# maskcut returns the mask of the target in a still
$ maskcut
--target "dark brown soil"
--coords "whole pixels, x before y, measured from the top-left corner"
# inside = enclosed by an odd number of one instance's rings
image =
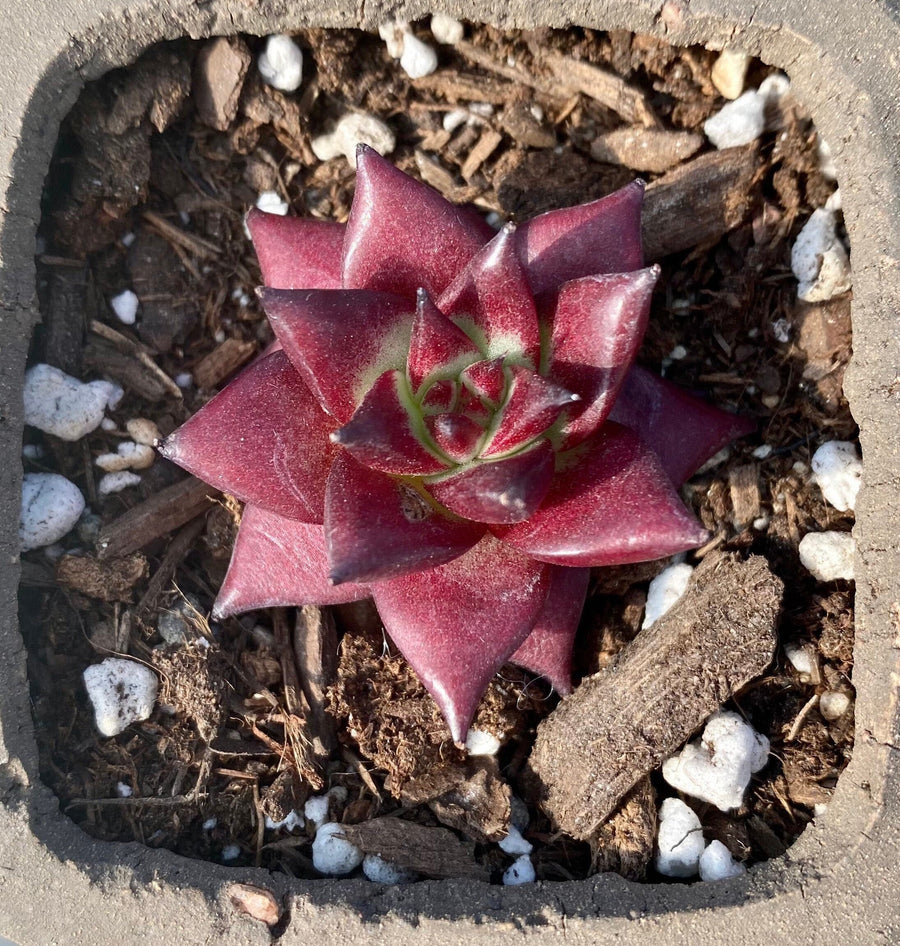
[[[257,613],[210,627],[206,618],[228,562],[239,510],[234,501],[167,500],[182,473],[159,458],[134,489],[98,499],[92,457],[116,449],[129,418],[150,417],[165,435],[199,407],[272,338],[253,292],[261,277],[241,219],[263,189],[278,191],[296,214],[343,220],[349,212],[355,174],[343,158],[317,163],[309,143],[349,108],[377,114],[395,130],[397,165],[459,201],[510,219],[604,195],[637,175],[594,144],[606,132],[630,126],[638,138],[649,129],[702,133],[702,122],[724,103],[709,79],[715,54],[624,34],[579,30],[512,33],[469,26],[465,45],[440,48],[440,71],[415,82],[390,60],[379,38],[359,32],[311,30],[297,36],[307,55],[301,91],[286,96],[262,84],[254,64],[260,39],[169,43],[88,87],[63,128],[46,193],[38,283],[44,317],[32,354],[86,380],[106,373],[127,389],[112,431],[99,429],[74,448],[30,429],[25,436],[45,453],[26,468],[61,471],[81,487],[98,518],[64,539],[58,564],[41,550],[24,556],[21,607],[43,777],[72,818],[96,838],[132,840],[211,860],[237,844],[237,859],[311,877],[311,831],[273,832],[264,828],[328,786],[347,789],[331,800],[343,822],[378,826],[357,835],[415,848],[420,870],[431,876],[499,876],[512,860],[497,849],[511,813],[533,844],[538,878],[571,879],[609,868],[643,879],[652,853],[661,776],[649,772],[590,845],[559,835],[537,810],[522,812],[520,776],[539,722],[558,702],[545,685],[510,667],[491,686],[475,724],[503,738],[497,760],[469,760],[453,745],[437,710],[365,604],[332,609],[340,660],[333,668],[325,651],[314,661],[297,643],[296,612]],[[766,134],[749,157],[752,174],[715,192],[728,222],[702,241],[666,255],[640,362],[725,407],[756,418],[759,428],[687,485],[684,496],[716,538],[705,548],[762,556],[787,587],[778,641],[808,644],[817,670],[803,678],[782,655],[730,703],[772,741],[770,763],[753,781],[745,808],[728,816],[694,801],[708,838],[719,837],[746,863],[771,857],[788,847],[830,795],[852,749],[852,713],[828,723],[811,699],[828,688],[852,693],[853,586],[817,583],[799,564],[797,543],[807,531],[850,528],[852,517],[829,508],[809,479],[810,454],[824,440],[856,438],[840,379],[850,354],[849,295],[818,305],[798,304],[788,259],[796,232],[834,188],[817,170],[815,131],[799,102],[783,100],[778,130]],[[606,667],[639,630],[648,580],[662,565],[597,571],[576,646],[577,678]],[[99,738],[82,683],[84,667],[114,652],[150,662],[162,679],[155,715],[113,739]],[[625,80],[618,113],[576,88],[572,60],[598,65]],[[115,320],[108,299],[131,286],[141,299],[140,320],[132,330]],[[169,610],[183,615],[184,644],[163,644],[158,621]],[[445,113],[475,103],[476,117],[450,133],[441,126]],[[438,842],[431,860],[419,829],[453,830],[456,847]],[[125,551],[112,558],[96,545],[98,526],[114,530]],[[327,693],[307,689],[303,669],[330,677]],[[679,168],[697,157],[677,151],[655,159]],[[186,371],[195,382],[180,395],[172,380]],[[747,82],[754,87],[768,70],[757,62]]]

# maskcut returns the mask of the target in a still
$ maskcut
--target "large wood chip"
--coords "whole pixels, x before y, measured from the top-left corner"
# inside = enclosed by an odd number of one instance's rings
[[[256,350],[256,343],[233,338],[228,338],[214,349],[198,363],[194,371],[194,379],[199,389],[208,390],[215,388],[252,357]]]
[[[761,161],[756,144],[727,149],[704,154],[674,169],[647,187],[642,215],[642,233],[646,258],[652,260],[700,245],[713,243],[742,222],[749,211],[754,192],[753,186]]]
[[[515,88],[507,82],[498,81],[482,76],[459,72],[451,73],[440,71],[433,74],[414,80],[412,84],[416,89],[429,91],[451,103],[468,102],[485,102],[497,105],[506,104]]]
[[[644,93],[616,74],[556,52],[548,51],[543,55],[543,60],[562,84],[595,100],[619,115],[629,124],[641,124],[647,127],[659,127],[660,123]]]
[[[470,152],[462,166],[461,173],[465,180],[469,181],[496,149],[502,140],[502,135],[493,129],[487,128],[482,133],[478,141]]]
[[[132,587],[147,574],[147,560],[141,553],[135,553],[122,558],[110,559],[102,562],[93,556],[63,555],[57,563],[56,574],[57,580],[67,587],[90,597],[106,601],[130,602],[132,598]]]
[[[708,556],[695,571],[686,593],[672,609],[625,648],[614,666],[587,680],[540,725],[527,770],[531,790],[556,825],[578,839],[591,839],[631,788],[677,750],[733,693],[762,672],[772,659],[784,583],[770,571],[765,559],[755,555],[744,561],[725,553]]]
[[[655,794],[650,778],[646,777],[639,781],[625,797],[617,810],[600,828],[591,842],[593,871],[597,873],[615,871],[627,879],[640,882],[644,880],[653,854],[658,824],[658,812]]]
[[[490,872],[474,860],[474,844],[460,840],[453,832],[445,828],[429,827],[390,816],[354,825],[342,825],[341,830],[350,841],[365,852],[377,854],[389,862],[432,878],[461,878],[487,881]]]
[[[662,173],[688,159],[706,142],[702,135],[685,131],[673,131],[635,126],[617,129],[598,136],[591,144],[591,156],[598,161],[620,164],[640,172]]]
[[[299,676],[299,683],[308,704],[308,715],[307,724],[313,744],[320,742],[325,759],[337,744],[334,718],[326,709],[326,690],[335,681],[338,659],[337,631],[332,613],[314,605],[306,605],[299,609],[293,631],[293,649]]]

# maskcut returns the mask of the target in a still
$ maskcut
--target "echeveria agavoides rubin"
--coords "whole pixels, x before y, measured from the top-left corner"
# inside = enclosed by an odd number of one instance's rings
[[[545,214],[496,233],[471,211],[456,206],[361,145],[351,214],[346,225],[249,212],[248,222],[266,285],[259,293],[280,347],[256,361],[162,444],[165,456],[246,503],[229,570],[214,607],[216,617],[268,606],[341,603],[372,596],[388,632],[440,706],[456,741],[462,741],[490,677],[508,660],[547,677],[562,694],[570,690],[570,655],[592,568],[665,557],[701,544],[707,534],[679,499],[676,488],[726,442],[749,429],[745,421],[702,403],[632,364],[644,333],[658,267],[643,267],[640,227],[641,181],[592,203]]]

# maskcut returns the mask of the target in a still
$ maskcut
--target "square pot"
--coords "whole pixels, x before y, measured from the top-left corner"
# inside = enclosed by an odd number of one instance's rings
[[[744,878],[712,884],[637,886],[611,874],[579,882],[500,888],[458,881],[426,882],[386,890],[364,881],[297,881],[283,875],[194,861],[140,845],[95,842],[59,811],[58,801],[39,779],[22,640],[16,623],[23,375],[29,340],[38,316],[33,258],[42,187],[61,120],[74,103],[84,82],[135,59],[147,46],[164,39],[244,32],[260,35],[314,25],[372,28],[387,18],[415,18],[429,11],[416,4],[367,7],[342,1],[326,10],[309,3],[171,0],[162,6],[119,0],[90,0],[64,8],[45,0],[0,9],[0,32],[23,59],[0,70],[0,500],[0,593],[7,602],[0,623],[4,659],[0,673],[0,932],[22,943],[102,944],[125,941],[207,943],[214,937],[232,943],[270,942],[270,928],[241,916],[231,902],[231,885],[240,881],[269,889],[283,906],[283,921],[274,930],[284,943],[498,943],[527,934],[534,943],[563,935],[575,943],[821,942],[823,936],[863,943],[900,941],[900,904],[894,879],[900,856],[900,733],[897,704],[900,603],[897,515],[900,277],[900,120],[896,99],[900,20],[892,2],[852,6],[761,0],[749,10],[735,0],[591,0],[547,0],[538,7],[516,0],[502,10],[472,0],[448,5],[455,16],[511,27],[582,25],[655,34],[677,45],[737,46],[784,70],[835,152],[853,255],[853,359],[845,383],[865,456],[865,482],[857,509],[856,739],[853,760],[841,777],[831,805],[783,858],[756,866]]]

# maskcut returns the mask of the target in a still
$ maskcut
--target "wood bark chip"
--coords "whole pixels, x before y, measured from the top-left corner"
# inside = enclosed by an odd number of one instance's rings
[[[578,839],[591,839],[625,794],[683,744],[724,701],[766,668],[773,656],[783,583],[771,573],[765,559],[755,555],[744,561],[723,553],[708,556],[696,569],[687,593],[672,609],[625,648],[614,666],[587,680],[540,725],[527,770],[529,786],[555,825]]]
[[[330,612],[313,605],[305,605],[298,610],[293,633],[293,650],[299,674],[299,682],[308,705],[308,723],[313,742],[319,741],[326,759],[337,745],[334,717],[326,711],[326,690],[334,682],[338,660],[337,632],[334,619]]]
[[[392,817],[383,817],[355,825],[341,825],[341,831],[349,841],[367,853],[378,854],[389,862],[432,878],[461,878],[485,881],[489,879],[488,869],[474,860],[474,844],[460,840],[450,829],[430,827]]]
[[[194,379],[198,387],[203,390],[210,390],[217,387],[255,354],[257,347],[254,342],[241,340],[237,338],[227,338],[199,362],[194,371]]]
[[[742,222],[748,213],[753,193],[752,185],[761,166],[761,160],[756,144],[727,149],[704,154],[674,169],[647,187],[642,215],[642,231],[645,255],[648,260],[656,260],[672,253],[714,242]]]
[[[102,529],[98,541],[99,558],[103,560],[127,555],[147,545],[154,540],[180,527],[210,507],[212,499],[220,495],[216,489],[193,477],[188,477],[163,490],[130,509]]]
[[[665,172],[691,157],[705,142],[704,137],[698,133],[632,126],[618,129],[599,135],[591,144],[591,157],[598,161],[625,165],[634,171],[657,173]]]

